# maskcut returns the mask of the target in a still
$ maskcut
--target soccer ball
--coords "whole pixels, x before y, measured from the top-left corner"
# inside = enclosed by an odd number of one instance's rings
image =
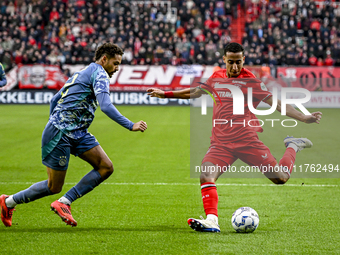
[[[259,217],[256,211],[253,209],[249,207],[241,207],[234,212],[232,216],[231,222],[233,227],[237,232],[242,233],[250,233],[255,231],[259,224]]]

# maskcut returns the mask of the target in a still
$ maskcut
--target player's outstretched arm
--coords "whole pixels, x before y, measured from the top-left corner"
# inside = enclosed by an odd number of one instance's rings
[[[294,108],[294,107],[290,105],[286,105],[286,114],[287,116],[295,119],[305,123],[315,123],[319,124],[320,120],[321,120],[322,114],[320,111],[311,113],[311,115],[305,115],[299,111]],[[278,100],[276,110],[280,112],[281,112],[281,100]],[[265,100],[266,103],[270,105],[272,105],[272,97],[268,98],[270,99]]]
[[[312,115],[305,115],[305,119],[304,122],[307,123],[314,123],[314,122],[318,124],[319,124],[322,116],[322,112],[318,111],[319,112],[314,112],[310,114]]]
[[[165,98],[172,98],[187,99],[200,97],[202,95],[202,91],[200,89],[196,88],[191,88],[175,91],[168,91],[166,92],[162,90],[154,88],[151,88],[147,90],[149,96],[150,95],[152,97]]]
[[[134,123],[134,124],[131,131],[139,131],[143,132],[147,129],[147,125],[146,122],[145,122],[141,120],[142,121],[140,121],[136,123]]]
[[[140,124],[136,125],[137,123],[132,122],[120,113],[112,103],[111,104],[110,98],[108,93],[100,93],[96,96],[101,109],[106,115],[119,124],[124,127],[132,131],[139,131],[138,127],[139,128],[143,128],[145,126]],[[133,129],[136,128],[136,130]]]

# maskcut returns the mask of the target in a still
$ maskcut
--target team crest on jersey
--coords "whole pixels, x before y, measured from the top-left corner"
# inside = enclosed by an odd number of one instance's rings
[[[59,161],[59,165],[61,166],[65,166],[67,162],[66,157],[67,156],[61,156]]]
[[[262,82],[260,85],[262,90],[267,91],[268,91],[268,90],[264,83]]]
[[[226,89],[217,91],[217,96],[215,93],[214,97],[224,97],[233,98],[233,94],[228,90],[224,90]],[[215,84],[214,82],[214,87],[216,87],[218,85],[229,85],[234,86],[240,88],[244,85],[238,84],[220,84],[220,82],[216,82]],[[240,82],[233,80],[232,83],[236,82],[244,84],[247,84],[244,82]]]

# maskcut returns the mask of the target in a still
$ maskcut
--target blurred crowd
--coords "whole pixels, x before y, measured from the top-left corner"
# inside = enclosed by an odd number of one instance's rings
[[[287,3],[272,1],[266,4],[253,5],[248,11],[256,17],[256,20],[250,19],[247,20],[245,32],[243,36],[242,42],[247,52],[247,56],[246,63],[258,65],[260,64],[271,65],[293,65],[316,66],[340,66],[340,8],[339,3],[324,1],[319,1],[315,2],[307,0],[301,0]]]
[[[241,13],[248,17],[242,42],[246,50],[246,65],[340,65],[340,33],[339,26],[340,16],[339,7],[328,2],[322,5],[318,5],[306,0],[284,4],[279,1],[260,2],[228,0],[223,1],[191,0],[150,1],[96,0],[2,0],[0,4],[0,60],[8,71],[14,64],[56,64],[62,66],[66,64],[89,64],[93,59],[95,48],[107,41],[116,43],[124,50],[123,64],[158,65],[168,64],[173,65],[187,64],[216,65],[223,66],[222,56],[225,45],[231,41],[231,24],[237,19],[237,15]],[[236,11],[244,8],[245,12]]]

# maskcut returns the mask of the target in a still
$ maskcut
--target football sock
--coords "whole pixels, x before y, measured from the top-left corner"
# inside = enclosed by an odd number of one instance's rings
[[[59,199],[57,200],[60,202],[67,205],[71,205],[71,201],[70,201],[65,197],[64,196]]]
[[[218,224],[218,217],[216,215],[212,214],[208,214],[206,219],[208,220],[212,220],[213,221],[217,224]]]
[[[28,203],[46,196],[51,195],[53,194],[48,187],[48,181],[46,180],[34,184],[27,189],[19,192],[13,195],[13,199],[15,203],[20,204],[24,203]]]
[[[296,144],[292,143],[290,143],[287,148],[292,148],[296,151],[294,152],[297,152],[298,148]]]
[[[97,186],[103,181],[99,172],[95,170],[92,170],[82,178],[78,184],[77,184],[67,192],[67,193],[63,196],[68,199],[70,203],[83,196],[94,189]]]
[[[218,216],[217,205],[218,207],[218,196],[216,187],[215,183],[211,182],[207,182],[202,184],[201,185],[201,191],[203,203],[203,205],[206,215],[212,214],[216,216]]]
[[[13,196],[13,195],[11,195],[5,199],[5,203],[8,208],[13,208],[18,204],[14,201]]]
[[[288,168],[289,172],[289,176],[294,166],[294,164],[296,156],[296,152],[294,148],[288,147],[285,152],[283,156],[279,162],[279,166],[283,168],[284,167]]]

